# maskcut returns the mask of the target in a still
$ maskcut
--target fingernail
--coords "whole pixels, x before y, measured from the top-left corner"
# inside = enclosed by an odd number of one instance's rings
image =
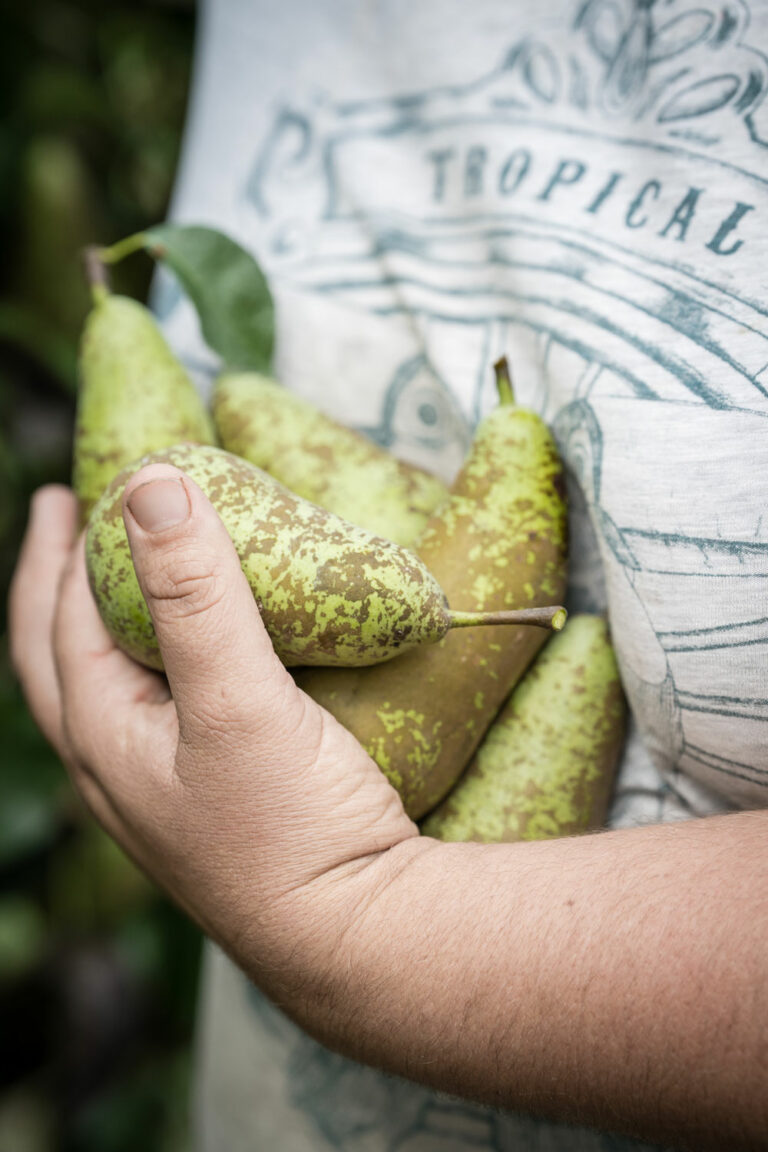
[[[187,494],[180,480],[173,478],[165,478],[146,482],[137,487],[128,499],[128,507],[141,528],[148,532],[156,533],[178,525],[188,517],[190,510]]]

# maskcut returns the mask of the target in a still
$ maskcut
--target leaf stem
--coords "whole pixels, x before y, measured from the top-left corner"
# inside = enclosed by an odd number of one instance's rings
[[[119,241],[108,247],[98,249],[99,258],[106,264],[116,264],[128,256],[147,247],[147,232],[140,232]]]

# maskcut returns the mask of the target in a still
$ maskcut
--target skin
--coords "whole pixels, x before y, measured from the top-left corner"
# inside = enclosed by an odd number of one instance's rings
[[[298,684],[353,733],[399,792],[409,816],[420,819],[444,797],[461,774],[512,686],[517,682],[546,639],[546,633],[537,629],[496,627],[451,633],[436,646],[403,655],[390,667],[301,671]],[[480,424],[467,459],[452,488],[449,500],[434,513],[417,545],[418,555],[438,580],[452,606],[483,611],[557,603],[564,593],[566,578],[566,519],[560,460],[549,432],[539,417],[510,403],[501,405]]]
[[[170,350],[149,310],[130,298],[106,293],[98,300],[88,316],[81,341],[73,471],[73,486],[80,500],[80,523],[85,524],[93,507],[115,475],[128,464],[149,453],[185,441],[203,444],[215,444],[215,432],[210,418],[189,376]]]
[[[213,398],[214,421],[223,447],[270,473],[293,492],[371,532],[410,547],[423,530],[432,511],[448,497],[445,485],[429,473],[398,460],[359,434],[331,420],[301,398],[288,392],[273,380],[255,373],[227,374],[218,379]]]
[[[89,593],[81,543],[73,548],[76,502],[65,490],[48,488],[38,495],[10,595],[11,653],[34,714],[101,823],[275,1001],[319,1040],[340,1052],[450,1093],[693,1150],[763,1149],[768,1128],[768,982],[765,978],[765,942],[768,925],[768,813],[763,811],[626,831],[521,844],[443,844],[418,834],[395,792],[350,734],[297,688],[274,654],[227,532],[200,490],[186,479],[187,518],[150,534],[125,510],[133,557],[157,630],[169,680],[138,666],[113,645]],[[126,495],[164,476],[179,490],[176,470],[156,465],[132,478]],[[138,504],[163,498],[155,485]]]
[[[437,641],[451,625],[442,589],[412,552],[358,528],[294,495],[261,470],[218,448],[181,444],[147,458],[183,467],[207,493],[224,520],[277,651],[285,664],[362,665],[390,659],[407,648]],[[87,540],[87,561],[91,586],[108,630],[126,652],[149,667],[162,668],[156,635],[133,568],[122,516],[122,495],[131,471],[130,467],[115,478],[91,514]]]
[[[444,802],[423,822],[422,833],[444,841],[513,842],[577,834],[600,827],[605,820],[611,788],[623,743],[626,711],[616,659],[604,619],[595,615],[570,616],[563,632],[551,639],[511,696],[484,739],[466,772]]]

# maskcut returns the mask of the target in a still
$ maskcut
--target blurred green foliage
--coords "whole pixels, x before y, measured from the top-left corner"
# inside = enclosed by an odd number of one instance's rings
[[[195,16],[192,0],[29,0],[23,5],[4,6],[0,27],[0,234],[4,257],[0,273],[0,878],[0,1149],[15,1152],[134,1152],[182,1152],[186,1149],[191,1037],[200,948],[198,932],[170,906],[91,821],[29,715],[8,664],[5,604],[31,494],[42,482],[69,482],[78,337],[89,302],[79,256],[85,243],[109,243],[164,219],[174,176],[190,78]],[[118,289],[145,299],[151,273],[150,260],[134,259],[115,272]]]

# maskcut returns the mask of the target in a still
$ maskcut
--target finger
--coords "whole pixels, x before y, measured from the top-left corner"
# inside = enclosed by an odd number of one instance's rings
[[[198,486],[171,465],[153,464],[139,472],[126,485],[123,512],[137,577],[151,614],[177,710],[182,739],[206,740],[256,730],[263,734],[296,723],[296,714],[304,711],[299,692],[273,650],[233,544],[219,516]]]
[[[39,489],[32,499],[29,522],[9,593],[9,617],[11,660],[21,683],[32,714],[46,737],[59,753],[63,753],[61,704],[52,648],[52,629],[60,579],[73,545],[76,530],[77,506],[73,493],[63,486],[52,485]]]
[[[133,805],[136,798],[148,790],[150,776],[171,772],[175,751],[177,730],[174,711],[165,682],[158,674],[140,666],[116,647],[100,618],[88,584],[84,553],[84,537],[80,538],[62,575],[58,605],[54,623],[53,648],[61,696],[65,738],[75,754],[75,772],[88,773],[116,806]],[[80,778],[76,782],[84,793],[87,787]]]

